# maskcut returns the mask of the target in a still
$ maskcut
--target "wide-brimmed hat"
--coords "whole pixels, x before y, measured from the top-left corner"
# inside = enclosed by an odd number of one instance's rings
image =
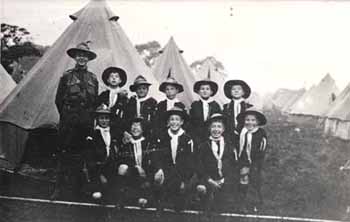
[[[171,115],[177,115],[181,116],[183,120],[186,120],[188,116],[187,115],[186,110],[175,105],[173,108],[167,111],[166,111],[165,115],[165,119],[168,120]]]
[[[238,85],[242,86],[244,93],[243,98],[248,98],[250,95],[251,94],[251,90],[249,86],[245,81],[241,80],[230,80],[226,82],[224,86],[224,90],[225,96],[229,98],[230,99],[232,99],[232,95],[231,94],[232,90],[232,86],[237,85]]]
[[[217,93],[218,89],[218,84],[215,82],[209,79],[206,79],[202,80],[195,82],[193,89],[194,92],[198,94],[199,90],[201,85],[209,85],[212,91],[212,95],[210,96],[214,96]]]
[[[83,43],[79,43],[76,47],[71,48],[67,50],[67,53],[70,57],[75,58],[78,53],[82,53],[86,55],[90,61],[96,58],[97,57],[96,53],[92,52],[89,47],[88,44],[90,42],[81,42]]]
[[[165,81],[161,83],[159,87],[159,91],[161,91],[161,92],[165,93],[165,89],[167,85],[171,85],[175,86],[178,90],[178,93],[180,93],[184,91],[183,86],[182,84],[181,86],[181,84],[177,82],[175,78],[170,76],[171,77],[167,77],[167,79]]]
[[[111,113],[111,111],[106,104],[100,104],[102,105],[98,106],[94,112],[95,115],[102,115],[100,114],[110,115]]]
[[[146,78],[141,75],[140,75],[136,77],[133,84],[132,85],[131,84],[129,88],[131,92],[135,92],[137,90],[138,86],[143,85],[144,85],[148,86],[153,85],[147,81]]]
[[[219,120],[223,122],[224,124],[226,121],[226,116],[221,113],[216,113],[212,114],[206,121],[206,124],[209,125],[213,122],[217,120]]]
[[[247,115],[253,115],[257,118],[258,122],[258,125],[261,126],[266,125],[267,121],[266,117],[265,116],[265,115],[258,111],[252,110],[248,110],[248,111],[241,113],[237,116],[237,120],[238,122],[243,124]]]
[[[107,81],[111,73],[118,73],[121,80],[121,84],[120,82],[119,87],[121,87],[125,85],[127,81],[127,75],[125,70],[121,68],[117,67],[109,67],[105,69],[102,74],[102,79],[104,83],[108,86],[109,85],[108,81]]]

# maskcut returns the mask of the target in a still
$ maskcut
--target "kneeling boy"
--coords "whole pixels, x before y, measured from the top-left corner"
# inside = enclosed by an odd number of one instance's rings
[[[185,206],[187,191],[191,189],[191,180],[194,174],[193,165],[193,142],[190,136],[182,128],[187,113],[182,109],[175,106],[175,107],[165,113],[166,115],[168,130],[159,137],[155,145],[158,154],[156,160],[155,186],[156,191],[155,196],[158,202],[158,216],[162,209],[162,202],[165,196],[171,194],[175,196],[175,209],[179,210]]]

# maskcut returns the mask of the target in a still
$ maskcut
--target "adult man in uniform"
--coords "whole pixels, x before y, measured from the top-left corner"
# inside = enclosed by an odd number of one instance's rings
[[[98,93],[98,82],[95,74],[88,71],[87,66],[88,62],[96,58],[97,55],[89,49],[88,42],[84,42],[77,45],[77,47],[69,49],[66,53],[77,62],[75,67],[66,71],[60,80],[55,101],[60,116],[59,133],[59,144],[57,176],[54,193],[51,196],[52,199],[57,199],[60,195],[65,177],[69,178],[70,183],[72,183],[74,195],[80,194],[82,185],[84,178],[83,172],[84,166],[84,158],[85,138],[93,128],[93,119],[91,115],[94,110]]]

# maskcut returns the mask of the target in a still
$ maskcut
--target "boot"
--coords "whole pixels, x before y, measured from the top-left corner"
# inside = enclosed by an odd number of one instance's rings
[[[248,185],[246,184],[240,184],[238,188],[239,204],[240,202],[239,208],[238,206],[239,212],[240,212],[244,214],[248,213],[247,205],[246,200],[247,193],[248,189]]]

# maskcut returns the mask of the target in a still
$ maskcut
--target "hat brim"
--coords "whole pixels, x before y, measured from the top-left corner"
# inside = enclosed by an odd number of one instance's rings
[[[184,121],[187,120],[187,116],[188,117],[185,111],[175,110],[170,110],[166,112],[165,116],[165,120],[167,121],[171,115],[176,115],[181,116],[181,117]]]
[[[164,82],[159,86],[159,91],[163,92],[164,93],[165,93],[165,89],[167,85],[171,85],[175,86],[178,90],[178,93],[180,93],[184,91],[184,89],[182,85],[178,83],[174,83]]]
[[[203,85],[209,85],[212,91],[212,95],[210,96],[214,96],[217,93],[218,89],[218,84],[216,82],[209,80],[202,80],[195,82],[193,89],[194,92],[198,94],[199,92],[200,86]]]
[[[237,85],[238,85],[242,86],[244,93],[243,98],[247,99],[250,95],[251,93],[251,89],[247,83],[245,81],[241,80],[230,80],[226,82],[224,86],[224,92],[226,97],[230,99],[232,99],[231,90],[232,92],[232,86]]]
[[[67,50],[67,54],[72,58],[75,58],[78,53],[82,53],[86,55],[90,61],[95,59],[97,57],[96,53],[93,52],[88,50],[80,49],[76,48],[72,48]]]
[[[110,67],[106,69],[105,69],[102,74],[102,79],[104,83],[108,86],[109,86],[108,79],[111,73],[118,73],[121,80],[121,84],[120,82],[119,87],[121,87],[125,85],[127,81],[127,75],[125,70],[121,68],[115,67]]]
[[[109,115],[113,114],[109,111],[95,111],[93,112],[94,116],[103,115]]]
[[[251,110],[249,110],[243,113],[241,113],[237,116],[237,120],[238,122],[243,124],[245,120],[246,116],[251,115],[257,116],[256,117],[258,121],[258,125],[261,126],[266,125],[267,121],[267,120],[264,114],[261,113],[257,111]]]
[[[224,126],[227,120],[226,116],[222,115],[219,116],[216,116],[208,119],[206,122],[207,126],[208,126],[213,122],[218,121],[222,121],[224,124]]]
[[[148,87],[153,84],[149,83],[144,82],[146,83],[141,83],[130,85],[129,89],[130,89],[131,92],[135,92],[139,86],[144,85],[148,86]]]

